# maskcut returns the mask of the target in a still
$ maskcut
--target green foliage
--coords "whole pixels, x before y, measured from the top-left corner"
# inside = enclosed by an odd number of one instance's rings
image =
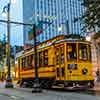
[[[99,33],[94,34],[92,38],[95,39],[96,39],[100,38],[100,32],[97,32]]]
[[[92,30],[95,30],[96,27],[98,27],[98,29],[100,28],[100,0],[84,0],[84,3],[82,4],[86,9],[84,15],[82,16],[82,20],[85,22],[85,25],[83,29],[89,29],[90,30],[92,29]],[[99,30],[98,31],[99,31]]]
[[[23,47],[21,46],[14,45],[16,46],[11,46],[10,49],[10,54],[11,60],[12,62],[10,63],[14,64],[14,61],[16,53],[17,53],[23,50]]]
[[[24,49],[23,46],[17,46],[16,44],[15,48],[16,46],[16,53],[22,51]]]
[[[4,35],[4,38],[2,40],[0,40],[0,65],[3,66],[4,62],[6,61],[6,57],[7,57],[7,51],[8,51],[7,42],[6,42],[6,36]],[[22,46],[14,46],[14,47],[10,46],[10,58],[11,58],[11,64],[13,64],[14,63],[14,56],[15,56],[15,53],[19,52],[19,51],[23,50],[23,47]],[[14,48],[15,47],[15,48]]]
[[[6,55],[6,42],[0,40],[0,63],[1,63]]]

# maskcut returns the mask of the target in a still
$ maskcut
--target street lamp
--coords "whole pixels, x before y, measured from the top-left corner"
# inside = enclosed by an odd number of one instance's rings
[[[3,10],[3,15],[6,15],[4,13],[7,13],[7,48],[8,46],[7,51],[7,61],[8,71],[8,75],[6,81],[5,87],[8,88],[13,88],[12,80],[11,75],[11,70],[10,57],[10,11],[11,3],[15,3],[15,0],[10,0],[8,4],[5,6],[4,6]]]
[[[86,36],[86,40],[89,41],[91,41],[91,37],[90,36]]]
[[[13,4],[16,4],[16,0],[11,0],[9,1]]]
[[[60,32],[65,31],[67,35],[68,33],[69,35],[69,23],[67,19],[66,21],[61,23],[61,24],[58,28],[58,32]]]
[[[41,92],[40,84],[39,83],[38,72],[37,59],[37,50],[36,37],[36,25],[34,23],[33,27],[33,31],[34,39],[34,48],[35,56],[34,54],[35,66],[35,78],[33,88],[32,93],[35,92]]]

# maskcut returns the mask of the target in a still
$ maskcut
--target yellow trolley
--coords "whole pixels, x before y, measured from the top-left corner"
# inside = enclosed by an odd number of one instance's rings
[[[91,60],[91,44],[87,41],[85,39],[79,38],[73,38],[66,36],[62,35],[54,38],[38,45],[37,47],[37,51],[38,57],[37,55],[38,61],[37,61],[39,81],[41,85],[41,87],[50,87],[54,85],[58,85],[57,86],[61,85],[65,87],[73,86],[75,87],[80,86],[93,87],[94,85],[94,79],[92,73],[92,68],[93,68]],[[16,56],[16,59],[18,62],[16,73],[18,73],[18,80],[21,80],[21,83],[26,82],[30,84],[31,82],[33,85],[35,76],[34,56],[34,47],[29,50],[24,51],[19,55]]]

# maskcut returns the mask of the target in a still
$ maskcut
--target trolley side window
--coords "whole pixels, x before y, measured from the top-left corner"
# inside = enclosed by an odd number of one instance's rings
[[[61,69],[57,68],[57,77],[61,76],[60,75],[60,70]]]
[[[22,69],[26,68],[25,67],[25,58],[22,58]]]
[[[48,50],[44,50],[44,51],[39,52],[39,65],[40,67],[47,66],[48,66]]]
[[[42,67],[43,65],[43,52],[39,52],[39,67]]]
[[[28,55],[30,56],[27,56],[23,58],[22,59],[22,69],[31,69],[32,67],[32,65],[33,55]]]
[[[89,44],[89,60],[91,63],[92,59],[91,61],[92,56],[91,55],[91,46]]]
[[[61,48],[60,46],[61,58],[61,64],[65,63],[64,62],[64,46],[62,46]]]
[[[23,59],[22,57],[22,69],[27,69],[28,64],[27,59],[25,56]]]
[[[44,53],[44,66],[47,66],[48,64],[48,50],[45,50]]]
[[[31,56],[28,56],[28,68],[32,68],[32,67],[33,55],[29,55]]]
[[[76,43],[67,43],[67,57],[68,61],[72,60],[70,61],[74,60],[77,60],[77,54]]]
[[[80,43],[79,46],[79,60],[86,60],[84,61],[88,60],[88,52],[87,45],[85,44]]]
[[[59,63],[59,55],[60,49],[58,48],[56,48],[56,53],[55,51],[56,57],[56,65],[60,64]]]

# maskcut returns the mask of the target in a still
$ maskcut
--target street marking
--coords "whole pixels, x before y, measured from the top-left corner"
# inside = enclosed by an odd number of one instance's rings
[[[24,98],[17,96],[12,95],[12,97],[11,95],[9,100],[23,100]]]

